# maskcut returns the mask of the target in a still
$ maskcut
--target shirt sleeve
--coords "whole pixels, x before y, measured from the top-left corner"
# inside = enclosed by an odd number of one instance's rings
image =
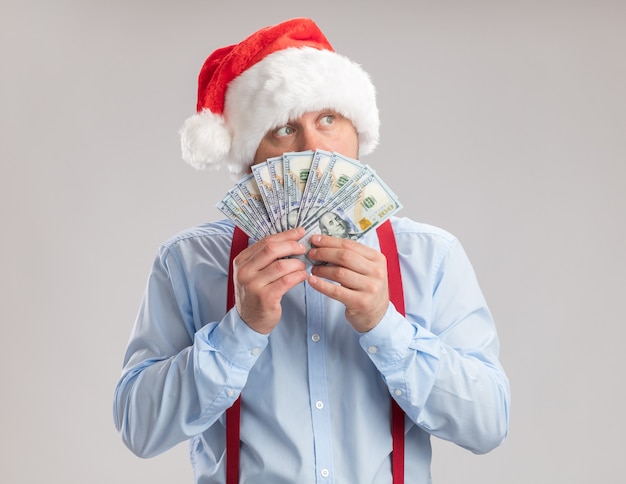
[[[476,453],[485,453],[499,445],[505,439],[508,429],[508,412],[510,397],[509,382],[499,362],[499,343],[494,323],[469,261],[460,244],[454,239],[450,243],[428,277],[415,277],[415,260],[404,259],[402,269],[407,316],[403,316],[390,304],[384,317],[375,328],[361,336],[360,343],[382,375],[392,395],[412,421],[431,434],[455,443]]]
[[[268,342],[268,337],[250,329],[240,318],[236,310],[230,310],[221,321],[211,322],[196,330],[186,277],[177,258],[168,250],[164,249],[155,260],[134,328],[128,346],[121,378],[115,390],[113,409],[115,424],[125,443],[134,453],[142,457],[154,456],[193,436],[202,432],[212,425],[237,398],[246,383],[249,372]],[[221,296],[221,305],[226,300]]]

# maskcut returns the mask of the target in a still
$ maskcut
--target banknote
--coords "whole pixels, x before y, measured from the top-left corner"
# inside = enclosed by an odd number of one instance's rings
[[[328,210],[343,197],[363,178],[367,176],[371,173],[370,167],[366,165],[353,165],[347,172],[348,166],[346,163],[334,163],[327,173],[326,183],[316,192],[316,196],[308,209],[306,214],[299,223],[306,228],[310,223],[314,222],[318,219],[316,215],[319,211],[324,209]],[[336,171],[335,176],[330,175]]]
[[[319,188],[326,182],[328,170],[330,170],[335,160],[330,152],[320,150],[316,150],[310,168],[308,178],[301,201],[297,217],[297,226],[301,225],[302,221],[307,217],[309,211],[314,205]]]
[[[285,208],[287,213],[286,220],[288,228],[296,228],[298,221],[298,215],[302,200],[308,180],[312,162],[313,163],[314,151],[305,151],[303,152],[291,152],[283,154],[284,189],[285,195]]]
[[[364,167],[361,163],[334,152],[333,157],[336,159],[328,173],[329,179],[326,184],[327,189],[323,194],[323,199],[332,197],[341,189],[354,179],[355,175],[361,171]]]
[[[275,202],[277,206],[277,229],[281,231],[289,228],[286,221],[286,217],[284,180],[283,157],[279,157],[271,158],[266,161],[267,167],[267,172],[272,182],[272,190]],[[265,174],[263,170],[260,171]]]
[[[269,235],[300,226],[304,227],[306,233],[300,242],[309,250],[311,246],[310,239],[316,233],[357,240],[403,208],[397,196],[371,167],[337,153],[317,150],[300,152],[289,152],[253,166],[250,173],[237,182],[217,205],[218,209],[234,222],[252,239],[257,241]],[[302,260],[313,264],[305,255]]]
[[[396,196],[375,172],[366,169],[367,173],[354,183],[341,190],[326,204],[319,207],[304,226],[306,233],[300,241],[305,247],[307,252],[311,247],[310,239],[315,233],[356,240],[360,238],[400,210],[402,206]]]
[[[275,192],[273,179],[270,170],[270,165],[266,162],[264,163],[260,163],[252,166],[252,173],[259,189],[270,221],[275,230],[279,232],[286,230],[282,225],[282,213],[280,209],[279,201]]]
[[[270,226],[268,222],[267,213],[264,208],[260,209],[256,208],[255,198],[251,196],[249,191],[245,190],[245,186],[235,185],[226,195],[231,197],[231,203],[244,212],[243,216],[253,224],[258,233],[262,237],[277,233],[270,230]]]
[[[260,224],[264,225],[269,233],[279,233],[271,222],[271,221],[258,185],[255,178],[251,172],[237,182],[236,186],[246,198],[256,215],[256,217]]]
[[[255,223],[251,221],[242,208],[233,203],[233,198],[228,194],[218,203],[217,208],[228,217],[235,221],[240,228],[250,237],[259,241],[262,236]]]

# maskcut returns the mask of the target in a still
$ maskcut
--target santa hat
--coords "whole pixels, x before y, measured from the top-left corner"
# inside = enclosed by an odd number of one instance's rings
[[[186,120],[180,131],[183,159],[196,168],[215,167],[227,167],[235,176],[245,173],[251,164],[260,142],[268,131],[298,117],[307,112],[332,109],[351,120],[358,133],[360,155],[365,155],[373,151],[379,140],[379,119],[374,87],[367,73],[357,64],[336,52],[314,22],[305,18],[296,18],[260,30],[238,44],[218,49],[207,58],[199,75],[197,113]]]

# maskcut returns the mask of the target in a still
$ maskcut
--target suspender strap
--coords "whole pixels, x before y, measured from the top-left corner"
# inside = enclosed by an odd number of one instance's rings
[[[388,283],[391,301],[398,312],[405,315],[404,296],[396,243],[390,221],[388,220],[377,229],[381,251],[387,258]],[[235,402],[226,412],[226,484],[238,484],[239,473],[240,429],[240,414],[241,396]],[[404,412],[392,397],[392,405],[391,426],[393,447],[392,454],[392,464],[393,484],[404,484]],[[227,310],[231,309],[234,305],[233,261],[237,254],[248,246],[248,237],[240,228],[235,227],[231,249],[229,267],[227,297]]]
[[[391,302],[393,303],[397,311],[403,315],[406,315],[404,300],[404,295],[396,242],[390,221],[388,219],[385,223],[381,224],[377,230],[381,252],[386,256],[387,260],[388,284]],[[392,466],[393,484],[404,484],[404,428],[405,416],[403,410],[392,397],[391,427],[393,444],[392,457]]]
[[[227,409],[226,414],[226,484],[238,484],[240,441],[239,432],[240,428],[240,416],[241,398],[240,395],[230,408]]]
[[[227,311],[231,309],[235,304],[233,265],[234,258],[243,250],[248,247],[248,237],[237,225],[234,230],[230,254],[228,278],[227,297]]]
[[[232,406],[226,412],[226,484],[238,484],[239,472],[240,436],[240,415],[241,397],[239,396]],[[227,295],[227,311],[231,309],[235,304],[234,284],[233,273],[233,260],[238,254],[248,246],[248,237],[239,227],[235,227],[232,241],[229,264]]]

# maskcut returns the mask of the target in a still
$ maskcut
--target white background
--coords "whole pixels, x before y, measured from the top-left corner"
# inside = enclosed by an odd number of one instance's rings
[[[461,239],[474,265],[497,322],[502,345],[501,358],[512,383],[511,433],[505,444],[486,456],[476,456],[445,442],[434,441],[434,483],[532,484],[620,482],[625,474],[623,409],[626,173],[626,2],[618,0],[560,1],[348,1],[340,2],[107,0],[2,0],[0,6],[1,306],[0,483],[179,483],[192,481],[185,443],[150,461],[137,458],[124,447],[112,424],[111,404],[124,350],[157,245],[181,229],[220,217],[214,206],[234,181],[225,173],[197,172],[180,161],[178,128],[195,110],[196,78],[202,62],[213,49],[239,41],[258,28],[296,16],[311,16],[339,51],[362,64],[377,85],[382,122],[381,145],[363,161],[373,165],[406,205],[401,214],[446,228]]]

